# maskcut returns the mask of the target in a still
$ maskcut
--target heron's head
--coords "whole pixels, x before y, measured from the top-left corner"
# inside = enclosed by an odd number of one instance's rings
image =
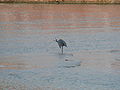
[[[59,42],[57,41],[59,40],[55,39],[56,42]]]
[[[58,42],[58,41],[55,37],[54,41]]]

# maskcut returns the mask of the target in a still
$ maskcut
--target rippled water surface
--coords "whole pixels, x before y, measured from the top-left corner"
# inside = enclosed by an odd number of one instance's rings
[[[58,89],[85,90],[120,90],[120,12],[117,10],[120,10],[120,6],[118,5],[66,5],[30,4],[0,4],[0,75],[0,88],[15,88],[18,90],[18,88],[27,89],[41,89],[50,90],[54,88]],[[64,48],[64,54],[62,55],[57,43],[54,41],[56,37],[58,39],[62,38],[68,43],[68,48]]]

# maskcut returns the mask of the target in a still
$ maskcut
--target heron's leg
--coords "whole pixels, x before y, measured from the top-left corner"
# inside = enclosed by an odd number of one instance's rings
[[[63,53],[63,45],[61,49],[62,51],[62,55]]]

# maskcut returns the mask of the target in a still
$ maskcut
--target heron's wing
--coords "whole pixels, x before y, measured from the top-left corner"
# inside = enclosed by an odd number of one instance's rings
[[[67,45],[65,41],[61,39],[59,41],[60,44],[61,42],[62,46],[66,46],[67,48]]]
[[[63,45],[67,47],[67,45],[65,41],[63,41]]]

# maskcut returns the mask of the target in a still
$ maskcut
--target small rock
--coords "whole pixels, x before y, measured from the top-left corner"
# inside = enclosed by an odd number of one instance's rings
[[[68,59],[65,59],[65,61],[68,61]]]

